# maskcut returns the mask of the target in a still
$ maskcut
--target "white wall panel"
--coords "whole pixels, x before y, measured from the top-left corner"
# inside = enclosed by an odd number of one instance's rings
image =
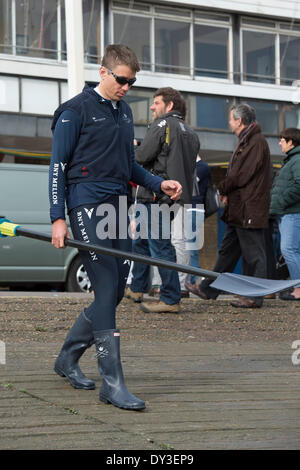
[[[19,112],[19,82],[18,78],[14,77],[4,76],[0,76],[0,111],[15,112]]]
[[[54,79],[67,79],[67,68],[65,64],[61,64],[45,62],[35,63],[36,59],[32,58],[28,59],[28,57],[25,58],[21,56],[19,57],[6,55],[5,58],[3,57],[0,58],[0,73],[5,74],[13,74],[22,76],[26,75],[32,77],[42,77]]]
[[[21,79],[21,110],[23,113],[27,113],[43,115],[52,115],[59,103],[58,82],[53,81],[29,79]]]
[[[60,95],[61,101],[61,103],[63,103],[69,99],[68,84],[67,82],[61,82],[60,85],[60,89],[61,97]]]

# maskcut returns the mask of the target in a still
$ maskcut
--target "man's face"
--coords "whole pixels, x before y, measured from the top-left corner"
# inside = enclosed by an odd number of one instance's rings
[[[150,109],[152,112],[153,120],[159,118],[168,112],[168,109],[169,105],[166,105],[164,101],[163,100],[162,96],[155,96],[154,99],[153,103],[150,107]]]
[[[121,100],[127,93],[131,86],[127,83],[123,85],[117,82],[118,77],[124,78],[128,80],[135,78],[135,72],[131,68],[126,65],[117,65],[111,69],[101,66],[100,71],[101,83],[100,81],[99,89],[102,96],[107,99],[117,101]],[[115,78],[111,72],[115,73]]]
[[[233,133],[234,133],[238,136],[241,131],[243,126],[242,127],[242,122],[241,118],[235,119],[233,113],[233,111],[230,111],[229,118],[229,125]]]

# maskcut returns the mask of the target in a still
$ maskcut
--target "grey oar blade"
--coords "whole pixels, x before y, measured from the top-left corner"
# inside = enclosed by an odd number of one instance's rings
[[[233,273],[221,273],[217,278],[210,286],[223,291],[248,297],[254,297],[263,296],[284,290],[299,284],[300,286],[300,279],[296,280],[273,280],[241,275]]]

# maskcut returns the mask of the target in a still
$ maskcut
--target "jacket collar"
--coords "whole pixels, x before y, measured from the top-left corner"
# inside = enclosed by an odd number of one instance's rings
[[[300,153],[300,146],[296,146],[298,147],[295,147],[289,151],[287,153],[288,156],[292,156],[297,153]]]
[[[163,116],[161,117],[164,118],[171,117],[175,117],[180,119],[184,119],[182,118],[182,114],[179,111],[173,110]]]
[[[257,133],[259,133],[261,132],[261,128],[259,124],[256,121],[252,123],[249,126],[245,127],[239,135],[238,138],[239,141],[245,140],[246,138],[251,136]]]
[[[106,99],[94,90],[94,87],[90,87],[89,85],[85,85],[82,91],[82,92],[86,93],[90,95],[94,98],[99,102],[104,104],[106,103],[111,105],[111,100]],[[121,100],[117,102],[117,106],[119,107],[121,102]]]
[[[300,146],[296,146],[298,147],[295,147],[289,151],[287,153],[283,160],[284,164],[293,157],[297,155],[300,157]]]

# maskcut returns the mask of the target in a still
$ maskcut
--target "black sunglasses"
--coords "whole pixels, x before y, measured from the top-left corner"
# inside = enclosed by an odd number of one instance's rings
[[[116,74],[106,67],[106,68],[110,74],[114,77],[117,83],[123,86],[123,85],[128,84],[130,88],[136,81],[136,78],[128,79],[125,77],[120,76],[116,75]]]

